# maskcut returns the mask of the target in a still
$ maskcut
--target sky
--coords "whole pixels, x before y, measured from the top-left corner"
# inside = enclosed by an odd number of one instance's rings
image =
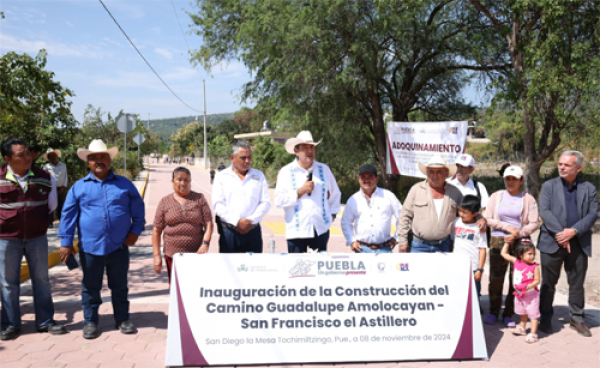
[[[201,37],[189,34],[191,20],[186,11],[193,12],[192,0],[102,0],[106,6],[139,50],[166,83],[191,109],[182,103],[163,85],[133,48],[98,0],[0,0],[0,11],[4,11],[5,19],[0,21],[0,55],[11,51],[36,55],[42,47],[48,51],[47,70],[55,72],[55,79],[76,94],[72,99],[72,113],[77,120],[82,121],[85,109],[89,104],[115,115],[122,109],[126,112],[139,114],[142,120],[203,114],[203,100],[202,79],[206,84],[206,113],[210,114],[235,112],[243,106],[253,107],[251,103],[240,104],[241,86],[252,78],[243,63],[231,62],[214,67],[209,75],[203,68],[190,63],[188,48],[197,49],[202,43]],[[465,98],[478,105],[483,97],[472,87],[465,90]]]
[[[71,89],[77,95],[72,98],[72,112],[77,120],[82,121],[85,109],[89,104],[115,115],[122,109],[126,112],[139,114],[144,121],[150,113],[150,119],[195,115],[199,113],[185,106],[162,84],[130,44],[98,0],[0,0],[0,11],[4,11],[5,19],[0,21],[0,55],[12,51],[36,55],[42,47],[48,51],[48,61],[46,69],[55,72],[55,79],[64,87]],[[241,108],[239,96],[241,86],[250,80],[250,75],[243,64],[234,62],[214,67],[210,75],[201,67],[195,67],[190,63],[187,43],[193,50],[201,45],[201,37],[187,34],[190,29],[191,20],[186,11],[193,11],[190,0],[102,0],[106,6],[143,55],[171,89],[187,104],[202,114],[204,110],[202,80],[206,83],[206,114],[235,112]]]

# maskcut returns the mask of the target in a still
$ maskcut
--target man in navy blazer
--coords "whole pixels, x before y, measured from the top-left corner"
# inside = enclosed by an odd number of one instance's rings
[[[598,215],[598,205],[595,187],[577,176],[582,169],[583,155],[577,151],[564,151],[559,160],[558,169],[560,177],[548,181],[543,184],[539,200],[540,215],[543,221],[540,231],[538,245],[541,255],[541,262],[542,280],[540,294],[540,308],[541,318],[539,328],[542,332],[553,333],[551,321],[553,313],[553,302],[556,286],[563,263],[566,272],[569,288],[570,327],[583,336],[590,337],[591,333],[584,321],[584,283],[588,266],[588,259],[591,255],[592,228]]]

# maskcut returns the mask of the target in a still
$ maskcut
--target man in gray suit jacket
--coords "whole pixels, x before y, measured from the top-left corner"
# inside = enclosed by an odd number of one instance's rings
[[[590,183],[576,176],[582,170],[583,156],[579,151],[565,151],[560,157],[558,167],[560,177],[548,181],[543,184],[539,200],[540,215],[543,221],[538,242],[538,247],[541,253],[541,261],[542,281],[540,293],[540,306],[541,318],[539,328],[542,332],[553,333],[551,321],[553,313],[553,302],[556,286],[563,263],[566,272],[569,288],[570,327],[583,336],[590,337],[591,333],[584,321],[584,283],[588,266],[588,257],[591,257],[591,242],[592,234],[591,229],[596,220],[598,212],[598,205],[595,187]]]

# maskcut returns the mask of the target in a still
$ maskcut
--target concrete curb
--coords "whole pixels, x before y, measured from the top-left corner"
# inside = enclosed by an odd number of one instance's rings
[[[51,268],[61,262],[59,254],[59,249],[53,249],[48,252],[48,268]],[[30,278],[29,268],[27,263],[24,259],[21,264],[21,270],[20,281],[21,283]],[[142,199],[144,199],[146,189],[149,177],[149,172],[150,166],[148,163],[148,169],[146,170],[146,174],[144,182],[139,190]],[[79,252],[78,245],[78,241],[79,240],[75,239],[73,245],[76,252]]]

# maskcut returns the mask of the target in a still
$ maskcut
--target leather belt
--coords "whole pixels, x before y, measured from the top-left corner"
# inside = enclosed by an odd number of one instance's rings
[[[395,244],[396,243],[394,238],[391,238],[385,242],[381,244],[373,244],[360,241],[358,242],[362,245],[371,249],[378,249],[392,245],[392,249]]]
[[[450,237],[449,235],[439,240],[426,240],[413,235],[413,240],[414,240],[425,243],[431,245],[439,245],[446,241],[450,239]]]

